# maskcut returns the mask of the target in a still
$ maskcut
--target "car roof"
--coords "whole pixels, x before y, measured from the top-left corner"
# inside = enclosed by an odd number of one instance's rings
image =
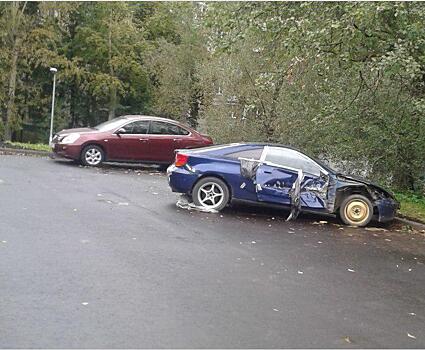
[[[177,124],[183,124],[178,121],[172,119],[160,117],[151,116],[143,115],[123,115],[125,116],[117,117],[121,119],[134,120],[141,120],[146,119],[159,121],[170,122]]]
[[[249,148],[249,146],[254,147],[252,148],[258,147],[262,147],[266,146],[273,147],[277,147],[289,149],[296,151],[313,160],[321,166],[327,171],[331,173],[335,173],[335,171],[321,161],[309,155],[297,148],[287,145],[275,143],[257,142],[238,142],[240,143],[235,143],[210,146],[192,150],[193,153],[197,153],[200,152],[208,154],[213,154],[217,156],[221,157],[225,154],[224,150],[234,148],[238,149]]]

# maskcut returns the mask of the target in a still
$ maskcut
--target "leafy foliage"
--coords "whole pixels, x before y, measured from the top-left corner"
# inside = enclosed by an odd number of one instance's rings
[[[48,132],[52,77],[47,70],[52,66],[58,67],[57,101],[55,117],[56,129],[97,123],[121,114],[148,113],[181,120],[210,133],[216,142],[247,141],[274,141],[301,148],[313,155],[327,158],[337,167],[353,169],[399,188],[423,192],[425,179],[425,25],[425,7],[419,2],[229,2],[187,3],[135,2],[11,2],[0,4],[0,68],[1,133],[6,139],[38,141],[46,139]]]

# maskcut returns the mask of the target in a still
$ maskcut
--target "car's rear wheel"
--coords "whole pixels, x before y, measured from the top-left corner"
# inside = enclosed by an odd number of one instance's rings
[[[80,159],[82,164],[88,166],[98,166],[104,161],[105,157],[104,151],[99,146],[93,145],[89,145],[85,147],[81,153],[81,155]]]
[[[198,181],[195,185],[192,192],[192,196],[194,204],[205,208],[219,211],[223,209],[227,204],[229,200],[230,196],[229,190],[226,184],[220,179],[213,177],[206,177]]]
[[[353,194],[344,199],[340,207],[339,213],[342,220],[345,224],[349,225],[362,227],[367,225],[371,221],[373,214],[373,207],[369,199],[363,195],[357,194]]]

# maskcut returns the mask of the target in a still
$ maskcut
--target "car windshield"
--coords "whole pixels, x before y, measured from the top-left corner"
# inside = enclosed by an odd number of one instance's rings
[[[121,125],[122,125],[125,120],[125,118],[120,117],[102,123],[94,127],[94,129],[101,131],[108,131],[113,130],[117,128]]]

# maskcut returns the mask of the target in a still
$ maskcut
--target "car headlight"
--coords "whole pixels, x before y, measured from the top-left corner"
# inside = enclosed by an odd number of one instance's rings
[[[75,142],[80,136],[80,134],[78,133],[72,133],[64,137],[61,141],[61,143],[66,144],[71,144]]]

